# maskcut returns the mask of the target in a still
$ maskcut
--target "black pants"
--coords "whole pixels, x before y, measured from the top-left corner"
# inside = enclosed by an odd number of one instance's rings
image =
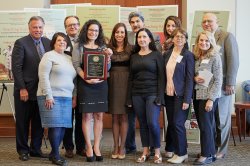
[[[15,107],[16,127],[16,149],[19,154],[32,152],[34,153],[38,153],[42,150],[41,149],[43,134],[43,129],[41,125],[41,121],[39,111],[38,105],[36,100],[29,100],[26,102],[21,101],[19,97],[15,97],[14,104],[15,102]],[[30,148],[28,145],[29,129],[31,123],[31,137]]]
[[[73,125],[73,120],[75,116],[75,141],[76,151],[78,151],[80,152],[85,149],[85,141],[82,130],[82,113],[79,112],[78,107],[74,108],[76,109],[72,109],[72,127]],[[66,150],[74,150],[73,135],[73,127],[71,128],[66,128],[63,140],[63,144]]]

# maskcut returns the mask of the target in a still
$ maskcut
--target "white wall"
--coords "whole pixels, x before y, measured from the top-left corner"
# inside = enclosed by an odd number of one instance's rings
[[[249,48],[250,46],[248,40],[250,36],[249,30],[250,28],[250,22],[247,21],[250,14],[249,5],[250,7],[250,0],[185,0],[183,4],[183,8],[187,11],[183,15],[183,21],[190,36],[192,30],[192,26],[194,15],[195,10],[214,10],[231,11],[231,19],[229,22],[229,31],[233,33],[238,41],[239,49],[239,53],[240,65],[237,78],[236,95],[236,101],[240,101],[242,97],[241,84],[244,80],[250,80],[250,73],[248,73],[249,67],[250,58],[249,54]],[[233,111],[233,105],[232,108]]]
[[[5,2],[1,1],[2,3],[0,6],[0,10],[23,10],[23,8],[48,8],[50,3],[50,0],[6,0],[4,1]],[[0,108],[0,114],[9,113],[11,113],[11,107],[6,91],[4,91],[3,96],[2,102]],[[12,105],[13,106],[14,106],[13,91],[13,84],[11,83],[7,83],[9,84],[6,84]],[[0,82],[0,94],[2,91],[2,85]]]
[[[0,10],[23,10],[23,8],[45,8],[49,6],[50,0],[5,0],[3,1],[5,2],[1,1],[2,2],[0,6]]]
[[[249,41],[250,37],[250,22],[248,21],[250,16],[250,9],[249,11],[250,1],[248,0],[237,0],[236,7],[236,38],[238,42],[239,47],[239,51],[240,57],[239,56],[240,61],[240,65],[237,77],[237,91],[236,100],[240,100],[242,96],[240,84],[246,80],[250,80],[250,49],[250,45]]]

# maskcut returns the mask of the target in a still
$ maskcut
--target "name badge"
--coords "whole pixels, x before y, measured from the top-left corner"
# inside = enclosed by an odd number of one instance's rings
[[[70,46],[66,48],[65,51],[70,51]]]
[[[178,55],[177,60],[176,58],[176,62],[180,63],[183,57],[184,56]]]
[[[209,63],[209,59],[204,59],[204,61],[203,59],[201,63],[208,64]]]

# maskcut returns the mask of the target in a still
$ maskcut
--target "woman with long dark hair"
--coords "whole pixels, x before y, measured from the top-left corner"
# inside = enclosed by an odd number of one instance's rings
[[[154,147],[155,149],[154,163],[162,163],[162,158],[160,152],[160,127],[159,123],[160,109],[164,102],[164,82],[165,82],[163,58],[161,54],[157,49],[155,45],[152,33],[146,28],[141,28],[136,34],[136,41],[133,52],[131,56],[130,62],[129,85],[127,106],[132,107],[135,112],[139,122],[141,139],[143,149],[143,153],[137,160],[138,163],[142,163],[149,159],[150,155],[149,147]]]
[[[108,112],[108,87],[107,80],[93,79],[84,79],[84,57],[87,51],[98,52],[108,54],[109,57],[112,53],[111,50],[106,48],[104,38],[103,30],[101,24],[96,20],[88,20],[83,26],[80,32],[78,39],[78,43],[75,44],[72,54],[73,60],[73,64],[78,74],[77,93],[77,101],[79,110],[82,112],[82,128],[85,139],[86,145],[86,154],[87,162],[100,161],[104,161],[100,151],[100,142],[102,133],[103,125],[103,112]],[[92,118],[94,119],[94,143],[93,148],[91,142],[91,131],[90,127]],[[109,64],[107,68],[111,67],[110,66],[110,60]]]

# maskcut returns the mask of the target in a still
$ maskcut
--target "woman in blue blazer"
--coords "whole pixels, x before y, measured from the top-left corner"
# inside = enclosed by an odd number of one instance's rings
[[[187,161],[188,157],[187,152],[187,142],[186,135],[185,122],[187,118],[191,101],[192,94],[194,82],[193,83],[194,75],[194,55],[188,49],[187,44],[188,35],[183,29],[177,28],[173,33],[173,41],[174,45],[171,49],[164,53],[165,65],[166,80],[165,97],[165,101],[167,113],[168,125],[166,137],[166,145],[165,149],[166,153],[166,156],[169,156],[168,162],[173,163],[181,163]]]

